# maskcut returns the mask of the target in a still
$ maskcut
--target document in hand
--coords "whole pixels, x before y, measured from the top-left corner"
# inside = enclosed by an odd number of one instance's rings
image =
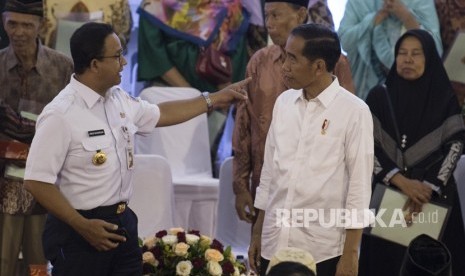
[[[465,32],[458,32],[453,44],[446,56],[444,62],[444,66],[451,81],[457,81],[455,82],[465,83]]]
[[[375,208],[377,216],[376,222],[369,232],[371,234],[402,245],[408,246],[411,240],[421,234],[426,234],[436,239],[440,239],[445,228],[451,208],[435,202],[430,202],[422,206],[422,212],[415,215],[409,226],[405,218],[407,210],[404,211],[403,208],[407,200],[407,196],[399,191],[382,184],[377,184],[371,200],[370,208]]]

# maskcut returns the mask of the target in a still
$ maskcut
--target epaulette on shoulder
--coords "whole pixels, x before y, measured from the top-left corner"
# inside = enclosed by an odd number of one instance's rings
[[[139,98],[137,98],[123,91],[121,92],[124,93],[128,99],[133,100],[131,101],[139,102]]]
[[[59,112],[63,114],[67,112],[67,111],[75,100],[75,96],[72,94],[60,94],[51,101],[46,107],[47,110]]]

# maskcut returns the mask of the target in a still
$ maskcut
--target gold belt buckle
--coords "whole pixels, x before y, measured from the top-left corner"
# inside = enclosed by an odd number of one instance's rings
[[[116,213],[119,214],[123,213],[124,212],[126,208],[126,204],[124,203],[122,203],[118,205]]]

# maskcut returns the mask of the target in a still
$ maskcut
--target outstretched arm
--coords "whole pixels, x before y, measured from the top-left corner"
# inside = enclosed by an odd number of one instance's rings
[[[174,125],[181,123],[208,111],[208,106],[206,100],[203,96],[192,99],[166,102],[165,102],[158,105],[160,110],[160,118],[158,122],[157,127]],[[210,95],[211,104],[212,104],[214,108],[223,108],[228,106],[236,101],[245,100],[248,98],[244,89],[245,85],[252,79],[249,78],[242,81],[232,84],[217,92]]]

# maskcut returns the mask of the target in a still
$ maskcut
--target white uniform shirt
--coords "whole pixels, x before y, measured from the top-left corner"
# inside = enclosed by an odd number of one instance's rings
[[[55,184],[75,209],[87,210],[129,200],[132,193],[132,168],[128,164],[134,161],[130,154],[134,147],[134,133],[143,134],[150,133],[156,125],[160,116],[159,107],[136,98],[132,98],[118,87],[114,87],[108,90],[104,98],[93,90],[76,80],[73,75],[69,84],[44,109],[38,119],[36,127],[36,133],[31,146],[26,165],[25,179]],[[92,160],[97,151],[104,153],[108,159],[101,165],[94,165]]]
[[[317,97],[309,101],[304,99],[302,90],[289,90],[280,95],[275,103],[271,125],[266,141],[264,165],[262,171],[260,184],[258,188],[254,206],[266,212],[263,227],[261,256],[269,260],[278,249],[289,246],[308,250],[318,262],[341,255],[345,238],[345,228],[363,228],[374,218],[368,210],[371,193],[371,179],[373,168],[373,128],[370,110],[364,102],[341,87],[336,79]],[[310,218],[304,227],[287,227],[282,224],[283,213],[279,209],[289,210],[306,209],[323,210],[325,216],[321,215],[314,221]],[[330,222],[330,209],[336,208],[360,211],[354,223],[343,227],[323,227],[318,221]],[[289,225],[294,226],[289,218]],[[303,222],[302,218],[296,221]]]

